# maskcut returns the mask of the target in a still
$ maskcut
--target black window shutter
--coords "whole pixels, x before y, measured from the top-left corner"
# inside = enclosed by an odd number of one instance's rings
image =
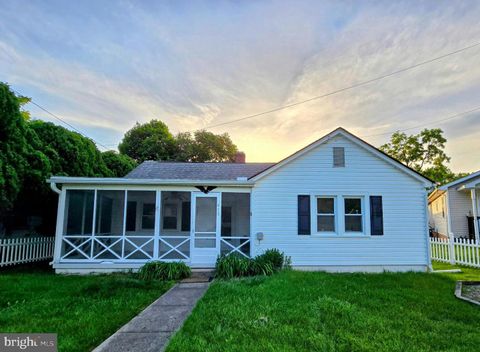
[[[370,196],[370,213],[371,235],[374,236],[383,236],[383,217],[382,196]]]
[[[298,195],[298,235],[311,235],[310,224],[311,224],[310,219],[310,195]]]

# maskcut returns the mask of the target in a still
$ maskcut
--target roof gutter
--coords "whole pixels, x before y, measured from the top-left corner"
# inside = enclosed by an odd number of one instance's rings
[[[55,182],[50,182],[50,187],[55,193],[60,194],[61,194],[61,191],[57,186]],[[46,181],[49,182],[49,180]]]

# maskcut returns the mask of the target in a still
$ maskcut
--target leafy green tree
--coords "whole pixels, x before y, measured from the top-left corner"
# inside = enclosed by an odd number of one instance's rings
[[[135,160],[126,155],[118,153],[114,151],[107,151],[102,153],[102,157],[104,162],[105,162],[106,166],[110,171],[112,177],[123,177],[138,165]]]
[[[407,135],[402,132],[395,132],[391,137],[390,141],[380,147],[381,150],[408,166],[441,184],[449,182],[465,174],[455,174],[447,165],[450,161],[450,157],[447,156],[444,150],[447,141],[441,129],[436,128],[434,129],[423,129],[420,133],[412,135]]]
[[[227,133],[219,135],[203,130],[199,130],[192,134],[188,132],[180,133],[176,136],[176,141],[177,147],[175,159],[179,161],[206,162],[231,162],[235,160],[235,156],[238,151],[237,146],[232,141],[230,137]]]
[[[175,140],[173,136],[170,132],[166,124],[158,120],[153,120],[144,124],[135,123],[137,124],[126,133],[118,148],[121,154],[127,155],[138,162],[142,162],[146,160],[171,160],[175,159]]]
[[[50,172],[50,165],[48,160],[42,152],[37,149],[41,143],[36,135],[29,128],[21,112],[19,98],[12,92],[7,84],[0,82],[0,215],[5,215],[6,211],[12,208],[24,183],[35,183],[43,179]]]
[[[102,154],[97,148],[93,141],[77,133],[52,123],[39,120],[29,121],[29,126],[36,134],[42,143],[41,150],[50,160],[51,164],[51,174],[56,175],[74,176],[95,177],[103,177],[112,175],[102,158]]]

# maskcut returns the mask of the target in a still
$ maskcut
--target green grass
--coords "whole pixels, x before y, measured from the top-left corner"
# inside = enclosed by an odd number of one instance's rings
[[[451,278],[455,280],[474,281],[480,281],[480,269],[469,267],[457,265],[451,265],[447,263],[433,261],[433,270],[443,270],[460,269],[463,271],[460,273],[436,273],[436,275],[443,275],[447,277]]]
[[[18,269],[0,272],[0,332],[33,332],[58,333],[59,351],[89,351],[100,343],[152,302],[171,286],[172,282],[154,282],[148,283],[134,278],[128,274],[76,276],[56,275],[49,270],[29,268],[25,269]]]
[[[476,351],[480,345],[480,309],[476,306],[454,298],[455,279],[461,274],[392,273],[376,274],[334,274],[307,272],[285,271],[270,277],[258,277],[214,282],[181,329],[170,342],[166,351],[377,351]],[[479,270],[469,269],[465,277],[472,278],[479,275]]]

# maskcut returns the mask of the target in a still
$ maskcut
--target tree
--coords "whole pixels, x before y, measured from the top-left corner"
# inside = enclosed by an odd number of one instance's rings
[[[193,137],[190,132],[179,133],[176,137],[176,143],[177,147],[176,156],[176,160],[181,161],[204,162],[231,162],[235,160],[235,156],[238,151],[237,146],[232,141],[230,137],[227,133],[219,135],[204,130],[200,130],[193,133]]]
[[[97,148],[94,142],[90,139],[70,130],[52,123],[39,120],[29,122],[29,126],[36,134],[41,141],[41,151],[50,159],[51,167],[51,174],[56,175],[74,176],[95,177],[107,177],[112,175],[102,158],[102,154]]]
[[[137,164],[135,160],[126,155],[118,153],[114,151],[107,151],[102,153],[102,157],[104,162],[105,162],[106,166],[110,171],[112,177],[122,177],[129,173],[132,169],[136,167]]]
[[[0,214],[4,216],[6,211],[12,208],[24,183],[27,182],[37,182],[45,177],[50,170],[50,165],[48,160],[42,152],[38,150],[40,142],[37,136],[30,130],[24,117],[20,109],[21,97],[20,99],[12,92],[7,84],[0,82]]]
[[[175,151],[175,140],[173,136],[170,132],[166,124],[158,120],[153,120],[144,124],[135,123],[137,124],[126,133],[118,148],[121,154],[127,155],[139,163],[148,160],[171,160],[175,159],[174,155]]]
[[[438,128],[434,129],[425,129],[418,134],[414,135],[407,135],[402,132],[395,132],[391,137],[390,141],[380,147],[381,150],[408,166],[441,184],[452,181],[460,176],[451,171],[447,165],[450,159],[444,151],[445,145],[447,141],[441,129]]]

